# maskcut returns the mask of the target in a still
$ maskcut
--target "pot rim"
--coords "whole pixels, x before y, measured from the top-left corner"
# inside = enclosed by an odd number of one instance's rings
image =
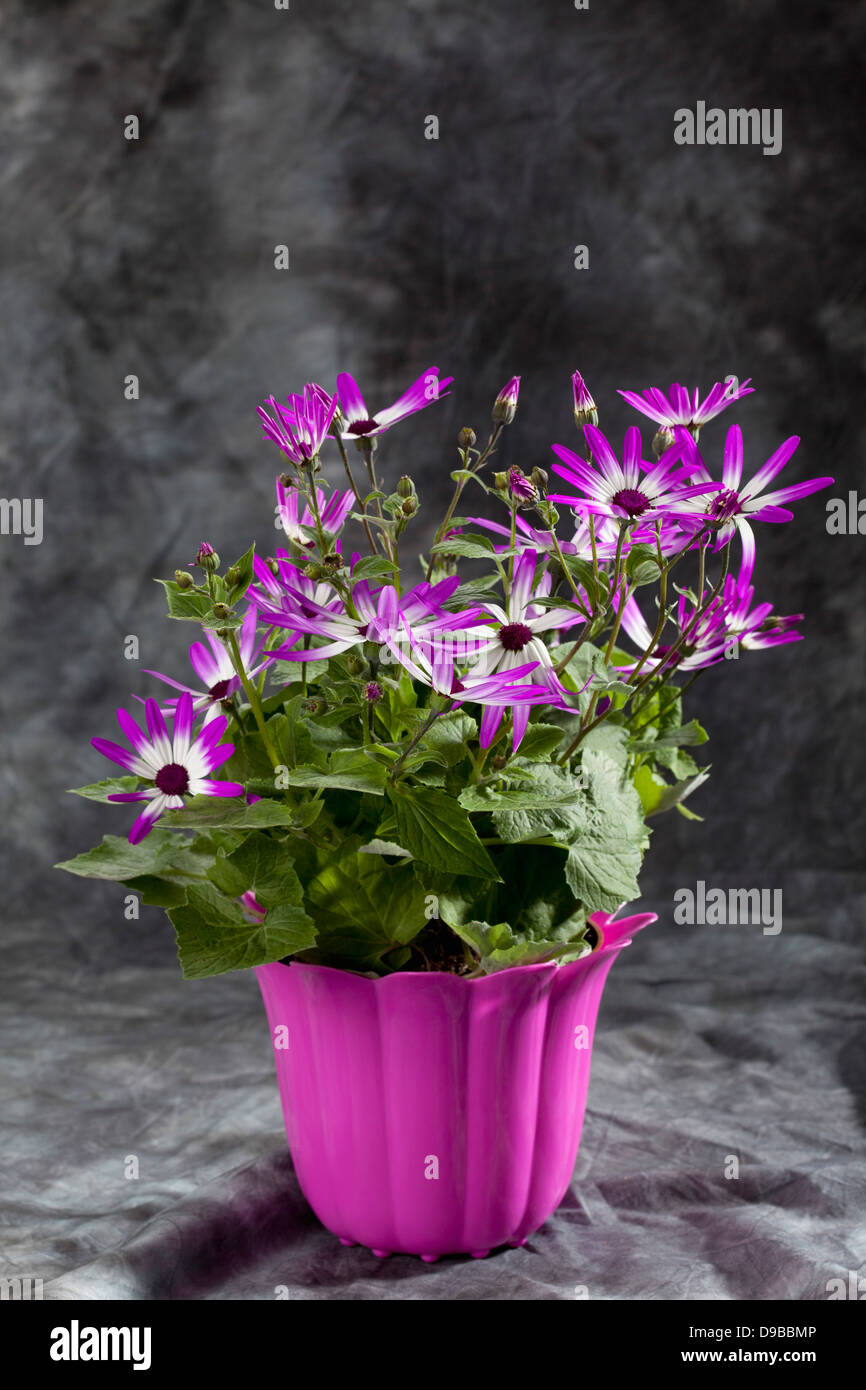
[[[629,934],[618,940],[607,941],[605,932],[639,918],[643,919],[639,925],[632,929],[636,932],[658,919],[655,913],[633,914],[632,918],[617,920],[614,914],[598,913],[587,918],[600,938],[589,954],[561,964],[555,959],[510,966],[488,974],[470,977],[457,975],[447,971],[394,971],[387,975],[375,976],[352,970],[300,961],[277,961],[253,967],[256,972],[278,965],[286,969],[296,967],[311,971],[349,977],[366,981],[374,986],[380,986],[394,979],[435,980],[450,979],[460,985],[473,986],[519,972],[526,973],[554,972],[576,966],[584,967],[592,960],[618,951],[631,944],[633,937]],[[594,917],[604,918],[603,923],[594,921]]]

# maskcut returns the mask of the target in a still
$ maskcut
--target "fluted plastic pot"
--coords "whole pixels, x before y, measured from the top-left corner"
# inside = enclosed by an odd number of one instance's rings
[[[600,938],[591,955],[559,967],[552,962],[516,967],[472,980],[441,972],[399,972],[377,979],[317,965],[276,963],[255,967],[270,1026],[289,1147],[302,1191],[319,1220],[345,1244],[362,1244],[380,1255],[406,1251],[430,1262],[443,1254],[468,1253],[481,1258],[497,1246],[522,1244],[560,1204],[572,1177],[585,1112],[595,1023],[604,983],[617,953],[656,916],[643,914],[619,920],[600,913],[590,918]]]

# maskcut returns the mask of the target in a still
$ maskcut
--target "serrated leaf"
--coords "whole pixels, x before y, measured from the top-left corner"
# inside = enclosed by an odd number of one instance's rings
[[[265,908],[302,903],[303,891],[296,871],[293,857],[287,848],[278,841],[263,833],[257,833],[249,836],[228,855],[218,857],[208,872],[208,878],[228,897],[238,897],[252,889],[258,902]]]
[[[160,875],[161,870],[169,868],[185,842],[180,842],[165,829],[156,826],[139,845],[131,845],[127,839],[112,835],[105,835],[100,845],[67,861],[60,862],[54,866],[78,876],[99,878],[123,882],[128,879],[148,875]]]
[[[128,793],[137,789],[140,784],[139,778],[135,776],[127,776],[123,777],[106,779],[95,783],[76,788],[66,789],[71,793],[93,801],[102,802],[108,802],[109,795],[114,794]]]
[[[316,940],[316,931],[311,920],[301,906],[289,905],[269,909],[262,924],[248,921],[239,905],[226,897],[211,883],[190,886],[187,902],[167,911],[177,933],[179,956],[185,979],[197,979],[272,962],[313,946]]]
[[[615,911],[619,905],[638,896],[637,876],[647,835],[644,825],[641,800],[633,784],[624,778],[619,768],[602,752],[589,750],[582,755],[581,766],[584,775],[583,822],[570,844],[566,865],[566,878],[572,890],[589,911]]]
[[[409,862],[387,865],[380,855],[359,852],[360,845],[356,838],[346,842],[306,885],[306,900],[316,919],[319,935],[316,956],[321,963],[333,963],[354,969],[373,969],[381,966],[384,954],[411,941],[426,925],[425,894],[416,880]]]
[[[267,797],[248,806],[243,798],[222,798],[202,796],[190,799],[183,810],[166,812],[163,818],[167,826],[205,831],[219,828],[258,829],[293,824],[295,812],[292,807],[282,802]]]
[[[181,589],[175,581],[155,580],[164,587],[168,608],[168,616],[175,619],[203,622],[206,616],[212,614],[212,601],[208,595],[198,593],[193,589]]]
[[[479,840],[468,814],[456,800],[436,788],[409,789],[402,787],[389,788],[389,798],[393,807],[396,825],[395,839],[423,863],[443,871],[488,879],[498,879],[498,874],[486,850]]]

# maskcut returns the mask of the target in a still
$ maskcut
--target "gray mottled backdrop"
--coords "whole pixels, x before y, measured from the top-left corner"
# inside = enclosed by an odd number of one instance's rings
[[[375,410],[433,362],[456,379],[453,394],[382,441],[385,478],[411,471],[423,496],[417,542],[430,539],[462,424],[484,428],[493,395],[512,373],[523,376],[520,407],[502,456],[527,468],[550,462],[550,442],[574,443],[569,373],[583,371],[614,437],[634,418],[614,390],[752,376],[757,391],[702,436],[714,463],[730,421],[744,425],[749,470],[791,432],[803,437],[784,481],[832,473],[839,497],[863,485],[862,83],[866,16],[862,3],[815,10],[747,0],[707,7],[542,0],[533,4],[293,0],[287,12],[263,0],[8,0],[3,23],[0,416],[4,496],[44,499],[44,541],[0,536],[3,594],[5,991],[12,1090],[8,1105],[9,1262],[103,1296],[120,1287],[135,1296],[266,1296],[271,1274],[230,1275],[206,1237],[189,1265],[151,1256],[147,1226],[235,1168],[256,1190],[241,1272],[300,1238],[279,1225],[290,1178],[279,1166],[279,1115],[260,1005],[248,977],[183,987],[172,965],[171,930],[154,908],[127,924],[117,888],[53,874],[48,866],[127,824],[124,810],[80,803],[62,790],[106,774],[88,739],[113,733],[113,710],[134,691],[155,689],[138,667],[183,672],[190,631],[166,620],[154,577],[186,563],[205,534],[228,559],[255,538],[272,549],[272,490],[280,457],[256,425],[259,400],[352,370]],[[756,597],[805,616],[805,643],[727,663],[696,685],[689,709],[710,729],[713,776],[696,801],[705,823],[659,822],[643,883],[662,920],[614,973],[599,1041],[619,1062],[599,1061],[581,1163],[591,1173],[595,1110],[654,1119],[653,1143],[619,1146],[612,1164],[621,1186],[651,1150],[665,1176],[565,1213],[540,1273],[514,1251],[504,1285],[474,1266],[460,1274],[459,1297],[567,1297],[575,1263],[568,1222],[601,1229],[617,1203],[638,1211],[658,1250],[673,1220],[668,1281],[648,1272],[650,1297],[822,1297],[823,1270],[858,1264],[849,1168],[815,1198],[816,1169],[861,1151],[864,1081],[862,992],[864,536],[826,534],[824,493],[797,505],[794,523],[761,530]],[[794,1215],[777,1251],[756,1235],[745,1268],[714,1229],[731,1188],[706,1196],[716,1158],[741,1146],[778,1176]],[[783,889],[785,930],[685,928],[672,924],[672,891],[697,881]],[[783,109],[783,151],[676,146],[673,112],[696,103]],[[313,1263],[293,1266],[297,1296],[367,1296],[348,1255],[331,1258],[298,1205]],[[599,1297],[647,1296],[626,1221],[620,1263],[594,1258]],[[827,1244],[813,1274],[797,1265],[803,1209],[822,1212]],[[150,1145],[150,1186],[118,1181],[122,1156]],[[410,1296],[453,1297],[446,1273],[412,1269]],[[109,1253],[144,1240],[145,1257],[119,1277]],[[676,1226],[686,1159],[698,1212]],[[752,1105],[745,1131],[709,1121]],[[204,1065],[194,1043],[211,1024],[217,1050]],[[673,1273],[682,1258],[703,1272],[685,1286]],[[139,636],[140,663],[123,659],[126,635]],[[274,269],[274,246],[290,247],[290,270]],[[170,1227],[201,1229],[194,1205]],[[58,1055],[70,1055],[73,1076],[52,1077]],[[590,269],[574,269],[575,245],[589,246]],[[124,399],[124,378],[140,377],[140,400]],[[127,115],[139,116],[140,139],[123,139]],[[424,139],[427,116],[439,117],[439,140]],[[762,1182],[738,1203],[764,1201]]]

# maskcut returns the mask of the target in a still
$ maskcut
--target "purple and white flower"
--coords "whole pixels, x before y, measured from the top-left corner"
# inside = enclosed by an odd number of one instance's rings
[[[316,542],[305,528],[315,529],[315,518],[312,508],[303,493],[297,488],[284,486],[278,477],[276,483],[277,502],[276,507],[278,521],[290,542],[302,548],[313,548]],[[315,488],[316,503],[323,531],[333,536],[338,535],[357,500],[351,490],[343,492],[333,491],[328,497],[321,489]]]
[[[301,466],[317,456],[328,433],[338,404],[336,396],[330,397],[320,387],[308,382],[302,396],[290,395],[285,405],[281,404],[272,395],[269,399],[273,412],[272,416],[262,407],[257,408],[264,432],[294,464]]]
[[[680,383],[673,383],[666,394],[658,388],[648,388],[641,392],[623,391],[618,392],[628,403],[663,428],[672,428],[680,426],[697,431],[733,403],[755,390],[749,384],[751,378],[740,384],[733,378],[729,378],[724,382],[716,382],[702,402],[697,387],[691,395]]]
[[[204,712],[206,724],[219,713],[222,702],[231,700],[234,694],[242,688],[242,684],[234,668],[228,651],[214,631],[205,628],[204,632],[208,645],[198,641],[189,648],[190,663],[205,689],[196,689],[157,671],[145,668],[146,672],[177,690],[190,695],[193,700],[193,712],[195,717]],[[254,664],[261,643],[256,641],[257,622],[255,609],[250,607],[245,615],[242,625],[237,634],[239,652],[245,672],[251,677],[259,674],[265,663]],[[166,713],[173,712],[179,701],[170,699],[163,707]]]
[[[597,469],[565,446],[553,445],[553,450],[563,463],[552,465],[555,472],[579,490],[578,494],[549,494],[549,501],[570,505],[581,514],[592,512],[622,522],[640,521],[644,524],[662,517],[695,511],[694,497],[720,490],[721,484],[703,481],[690,485],[686,482],[700,467],[693,457],[683,464],[683,456],[692,442],[686,431],[679,431],[675,442],[654,465],[646,463],[642,457],[640,431],[634,426],[626,431],[621,464],[603,432],[588,424],[584,432],[591,452],[598,465]]]
[[[819,477],[766,492],[762,491],[783,469],[794,453],[800,441],[798,436],[792,436],[784,441],[746,484],[742,485],[743,463],[743,436],[739,425],[734,425],[727,432],[724,451],[722,488],[708,502],[703,512],[681,518],[681,524],[688,529],[694,530],[710,521],[718,524],[714,544],[716,551],[724,546],[738,533],[742,542],[743,566],[751,572],[755,557],[755,539],[750,520],[779,523],[791,520],[794,514],[781,504],[799,499],[833,483],[833,477]],[[697,477],[710,481],[711,477],[696,447],[691,445],[698,466]]]
[[[492,414],[493,422],[505,425],[512,423],[516,413],[519,395],[520,377],[516,376],[509,380],[499,393],[494,403]]]
[[[394,404],[379,411],[374,417],[370,414],[356,381],[349,373],[342,373],[336,378],[340,409],[339,429],[343,439],[357,439],[377,435],[412,414],[425,408],[448,393],[446,389],[454,378],[439,379],[437,366],[431,366],[421,375]]]
[[[147,802],[145,808],[133,823],[129,833],[129,842],[136,845],[145,837],[165,810],[183,809],[185,796],[205,795],[227,797],[244,795],[244,787],[239,783],[212,780],[210,774],[234,754],[234,745],[218,743],[228,724],[225,716],[215,717],[194,735],[193,698],[188,692],[177,700],[171,737],[160,709],[155,700],[147,698],[145,705],[146,735],[126,709],[117,710],[118,723],[132,746],[132,751],[109,740],[94,737],[92,744],[102,755],[151,784],[135,792],[110,794],[108,800],[118,802]]]
[[[597,427],[598,421],[598,413],[596,404],[589,391],[580,373],[576,371],[572,375],[573,397],[573,405],[575,422],[579,428],[589,424]]]
[[[516,668],[525,669],[524,662],[532,662],[533,681],[543,681],[549,704],[567,708],[568,691],[556,676],[550,651],[540,634],[557,630],[566,630],[586,619],[570,607],[539,607],[533,600],[548,597],[551,589],[551,575],[545,572],[536,585],[535,578],[539,557],[533,550],[525,550],[515,561],[512,586],[504,607],[487,602],[485,611],[499,623],[498,629],[490,628],[474,668],[474,674],[479,678],[500,674],[514,681]],[[503,709],[492,704],[483,714],[481,727],[482,737],[492,741],[502,719]],[[529,705],[523,703],[514,705],[512,715],[516,747],[522,738],[529,720]]]

